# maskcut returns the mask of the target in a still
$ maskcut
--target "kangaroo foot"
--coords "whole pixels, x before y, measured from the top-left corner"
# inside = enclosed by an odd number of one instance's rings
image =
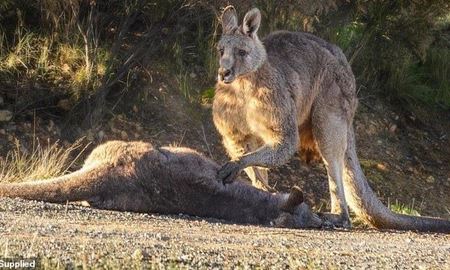
[[[328,225],[332,225],[332,227],[342,228],[347,229],[351,229],[352,227],[351,222],[349,218],[344,216],[344,215],[329,213],[318,213],[319,217],[323,219],[324,223]]]

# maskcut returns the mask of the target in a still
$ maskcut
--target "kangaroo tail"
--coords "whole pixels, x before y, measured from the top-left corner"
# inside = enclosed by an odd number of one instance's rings
[[[344,181],[346,197],[350,207],[357,215],[375,227],[381,229],[412,230],[430,232],[439,232],[450,233],[450,221],[438,218],[428,217],[417,217],[394,213],[381,202],[370,187],[363,173],[356,153],[355,138],[352,126],[348,134],[348,140],[345,161],[345,166]]]
[[[19,183],[0,184],[0,197],[21,198],[31,200],[37,200],[56,203],[60,203],[68,201],[77,201],[86,200],[98,194],[105,170],[100,167],[91,167],[89,168],[84,168],[69,174],[60,177],[44,180]]]

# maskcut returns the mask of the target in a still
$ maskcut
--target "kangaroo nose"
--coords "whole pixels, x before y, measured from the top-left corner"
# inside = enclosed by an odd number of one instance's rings
[[[221,67],[218,72],[218,80],[227,84],[232,82],[234,79],[234,74],[232,69],[228,69],[224,68]]]
[[[223,78],[224,78],[230,75],[231,74],[231,70],[222,68],[220,68],[219,73],[222,77]]]

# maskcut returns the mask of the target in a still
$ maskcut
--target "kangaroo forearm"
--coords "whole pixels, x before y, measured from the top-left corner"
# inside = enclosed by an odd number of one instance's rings
[[[248,153],[238,160],[239,163],[243,168],[251,166],[269,167],[273,167],[280,166],[288,162],[289,160],[294,154],[297,148],[297,143],[292,142],[288,143],[284,143],[279,145],[273,146],[269,145],[265,145],[253,152]]]

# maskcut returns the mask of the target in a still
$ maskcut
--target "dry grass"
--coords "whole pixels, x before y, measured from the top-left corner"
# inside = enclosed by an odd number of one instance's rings
[[[59,176],[67,173],[70,169],[77,161],[86,148],[87,146],[82,147],[82,140],[78,140],[66,148],[62,148],[57,142],[52,144],[48,143],[47,145],[43,146],[38,142],[35,143],[31,151],[27,151],[22,148],[20,142],[16,140],[16,146],[13,150],[9,152],[5,158],[0,158],[0,182],[18,182],[37,179],[44,179]],[[80,149],[82,150],[72,159],[74,151]]]
[[[77,100],[88,91],[98,87],[102,78],[106,72],[107,61],[109,56],[105,50],[95,49],[96,54],[86,62],[85,55],[81,45],[75,43],[71,44],[58,41],[51,38],[29,32],[23,29],[18,29],[16,36],[16,43],[9,46],[0,43],[0,46],[6,47],[0,53],[0,77],[6,81],[14,81],[18,77],[32,80],[33,81],[41,81],[56,88],[61,87],[68,89],[71,96]]]

